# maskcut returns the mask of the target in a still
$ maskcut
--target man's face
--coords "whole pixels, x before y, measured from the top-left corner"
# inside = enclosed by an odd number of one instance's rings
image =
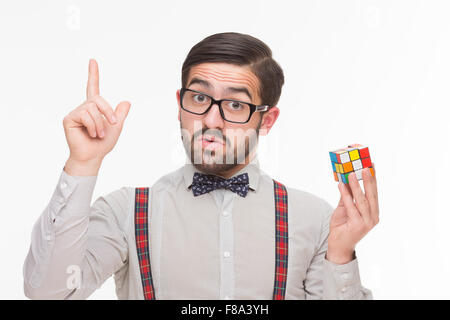
[[[261,112],[255,112],[247,123],[234,123],[224,120],[221,116],[218,105],[214,104],[206,114],[200,115],[194,114],[180,108],[180,89],[177,94],[179,110],[178,118],[180,122],[184,147],[193,164],[202,171],[213,174],[219,174],[230,170],[246,161],[250,152],[256,151],[256,147],[259,133],[261,126],[263,118]],[[259,80],[248,68],[225,63],[202,63],[191,68],[186,87],[208,95],[217,100],[224,99],[232,99],[259,105],[261,101],[258,92]],[[198,99],[205,99],[201,95]]]

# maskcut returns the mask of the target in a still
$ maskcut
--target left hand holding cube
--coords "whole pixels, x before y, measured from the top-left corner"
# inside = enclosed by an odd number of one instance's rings
[[[355,246],[379,221],[379,210],[377,185],[374,166],[371,162],[369,166],[360,168],[347,173],[339,183],[339,190],[341,194],[340,200],[330,220],[330,230],[328,238],[328,249],[326,255],[327,260],[337,264],[346,264],[354,259]],[[348,159],[345,152],[334,153],[340,157],[335,163],[342,164],[350,162],[360,160],[370,158],[370,156],[361,158],[361,156],[368,155],[368,150],[361,153],[363,149],[358,149],[359,159],[356,158],[356,154],[350,155],[351,150],[348,150]],[[364,186],[364,192],[358,182],[357,172],[358,170]]]

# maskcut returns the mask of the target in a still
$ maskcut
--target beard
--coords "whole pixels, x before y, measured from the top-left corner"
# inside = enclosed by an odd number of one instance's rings
[[[259,137],[259,133],[262,116],[256,128],[250,129],[250,134],[239,135],[233,131],[229,135],[230,129],[226,130],[228,134],[223,134],[221,130],[204,127],[194,132],[192,138],[187,130],[183,128],[181,120],[180,123],[180,128],[182,132],[181,138],[187,155],[190,159],[195,168],[207,174],[220,175],[233,169],[237,166],[244,163],[252,151],[256,148]],[[201,146],[196,145],[198,142],[198,137],[205,134],[212,135],[219,141],[223,141],[224,145],[220,148],[212,149],[214,150],[205,149]]]

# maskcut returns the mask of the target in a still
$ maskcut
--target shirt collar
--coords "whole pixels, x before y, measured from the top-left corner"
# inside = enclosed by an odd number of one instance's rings
[[[247,165],[233,175],[232,177],[247,172],[249,179],[249,188],[256,192],[258,186],[260,174],[260,167],[259,162],[256,155]],[[183,168],[183,173],[184,181],[186,188],[190,188],[192,184],[193,180],[193,176],[195,172],[203,173],[196,168],[188,158],[186,163]]]

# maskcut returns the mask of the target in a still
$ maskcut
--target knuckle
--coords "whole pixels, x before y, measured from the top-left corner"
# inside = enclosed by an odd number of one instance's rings
[[[100,96],[98,95],[93,95],[95,96],[91,96],[88,101],[93,104],[97,104],[100,98]]]
[[[63,119],[62,121],[63,125],[65,125],[70,121],[69,116],[70,115],[66,115]]]
[[[97,106],[93,106],[89,108],[89,112],[92,117],[96,123],[100,124],[101,122],[101,116],[97,108]]]
[[[363,201],[363,206],[365,207],[369,207],[369,202],[364,196],[362,203]]]
[[[87,100],[83,105],[84,108],[82,109],[87,109],[91,108],[95,106],[95,103],[93,101],[89,100]]]
[[[87,107],[88,110],[94,113],[98,110],[97,104],[94,102],[90,102]]]
[[[367,202],[365,200],[361,199],[360,200],[355,202],[357,207],[360,212],[363,211],[365,211],[367,208]]]
[[[96,126],[99,131],[100,131],[104,129],[104,125],[103,125],[102,121],[98,121],[100,122],[96,122]]]
[[[87,110],[88,109],[83,109],[79,111],[80,116],[83,120],[84,119],[88,118],[89,114]]]

